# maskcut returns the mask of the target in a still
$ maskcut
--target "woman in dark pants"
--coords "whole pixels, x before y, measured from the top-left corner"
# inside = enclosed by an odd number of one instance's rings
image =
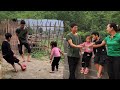
[[[109,32],[109,35],[103,40],[101,44],[95,45],[93,43],[93,47],[95,48],[100,47],[106,45],[107,45],[107,54],[108,58],[107,59],[108,73],[109,79],[120,79],[120,33],[116,32],[118,31],[118,27],[115,23],[111,23],[107,25],[107,30],[106,28],[108,34]]]

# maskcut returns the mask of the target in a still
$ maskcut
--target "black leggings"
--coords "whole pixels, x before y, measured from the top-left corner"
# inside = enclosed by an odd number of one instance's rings
[[[108,72],[109,79],[120,79],[120,56],[118,57],[108,56],[107,62]]]
[[[51,67],[52,65],[52,71],[56,70],[55,69],[55,65],[57,70],[58,70],[58,68],[59,62],[61,57],[54,57],[53,61]]]
[[[17,45],[19,46],[18,47],[20,55],[22,55],[23,54],[22,49],[22,45],[23,45],[28,49],[28,53],[31,53],[31,51],[30,47],[28,43],[21,43]]]
[[[82,67],[89,67],[91,58],[92,57],[92,53],[90,53],[84,52],[82,60]]]

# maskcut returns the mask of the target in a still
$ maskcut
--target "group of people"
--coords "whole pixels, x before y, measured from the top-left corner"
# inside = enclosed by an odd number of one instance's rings
[[[15,63],[16,63],[22,67],[20,68],[24,71],[26,69],[26,65],[27,64],[23,63],[22,64],[18,61],[20,61],[15,55],[10,46],[10,42],[12,35],[11,33],[6,33],[5,35],[5,39],[2,43],[2,53],[3,57],[7,62],[11,64],[16,72],[18,71],[15,65]],[[17,42],[19,52],[22,57],[24,63],[25,61],[26,61],[24,57],[24,54],[22,48],[23,45],[27,48],[28,52],[28,54],[27,61],[30,62],[30,55],[31,51],[30,46],[27,40],[28,29],[25,27],[25,23],[26,24],[24,20],[21,20],[20,25],[20,27],[16,29],[16,36],[17,40],[18,44]]]
[[[118,26],[114,23],[109,23],[107,26],[106,30],[109,35],[104,39],[101,38],[98,32],[92,32],[91,35],[87,35],[86,37],[86,41],[84,42],[83,43],[79,35],[77,34],[78,26],[76,23],[72,23],[70,26],[71,28],[71,32],[67,34],[66,39],[67,43],[68,41],[68,46],[67,55],[69,67],[69,73],[70,71],[69,79],[76,79],[75,75],[76,67],[80,59],[82,58],[81,63],[80,73],[84,74],[88,74],[90,70],[89,69],[91,58],[93,58],[94,62],[97,72],[97,77],[100,78],[101,78],[103,74],[102,72],[105,64],[107,65],[107,72],[110,80],[111,79],[120,79],[120,39],[120,34],[118,31]],[[21,69],[24,70],[26,69],[26,65],[19,62],[20,60],[16,57],[14,53],[11,49],[10,46],[10,41],[12,36],[10,33],[6,33],[5,36],[5,41],[3,41],[2,46],[2,53],[3,57],[6,61],[12,65],[16,72],[17,72],[17,70],[14,63],[17,63],[19,66],[20,64]],[[27,49],[28,50],[28,54],[27,61],[30,62],[30,57],[31,49],[29,44],[27,40],[28,29],[25,26],[25,21],[23,20],[21,20],[20,25],[20,27],[16,29],[16,33],[18,44],[18,49],[21,56],[22,56],[23,62],[27,62],[26,61],[24,57],[24,54],[22,50],[22,46],[24,45]],[[57,47],[57,43],[56,41],[52,41],[50,44],[51,48],[50,60],[51,66],[51,73],[53,73],[55,72],[55,68],[56,66],[56,71],[58,71],[59,62],[61,58],[61,54],[64,55],[64,53]],[[80,53],[83,51],[85,53]]]
[[[30,57],[31,50],[30,46],[27,40],[28,30],[26,26],[25,28],[25,24],[26,24],[24,20],[21,20],[20,25],[20,27],[16,29],[16,35],[19,53],[21,55],[23,62],[29,61],[28,62],[32,61],[30,59],[31,55]],[[6,33],[5,35],[5,39],[2,43],[2,53],[3,57],[7,62],[11,64],[16,72],[18,71],[15,65],[15,63],[16,63],[22,67],[20,68],[24,71],[26,68],[26,64],[24,63],[21,64],[19,61],[20,61],[15,55],[10,46],[10,41],[12,36],[11,33]],[[51,69],[50,73],[54,73],[55,72],[55,68],[56,66],[56,71],[58,71],[59,62],[61,58],[61,54],[64,55],[64,54],[57,46],[57,42],[55,41],[51,41],[50,45],[51,47],[51,53],[50,57]],[[23,45],[27,48],[28,52],[28,56],[26,61],[25,59],[22,47]]]
[[[82,43],[80,36],[77,34],[78,26],[76,23],[72,23],[70,26],[71,28],[71,32],[67,34],[66,39],[66,40],[68,43],[68,49],[67,53],[69,68],[70,76],[69,74],[69,79],[76,79],[75,75],[76,67],[78,63],[78,62],[81,58],[81,54],[80,53],[81,51],[85,51],[84,52],[82,56],[81,66],[80,72],[83,74],[87,74],[89,73],[89,69],[91,58],[93,58],[94,62],[97,72],[97,77],[100,78],[101,78],[103,74],[102,70],[103,70],[105,63],[107,66],[107,72],[110,80],[111,79],[120,79],[120,46],[120,35],[118,27],[115,23],[109,23],[106,30],[109,35],[104,39],[102,41],[102,38],[100,37],[98,32],[92,32],[91,35],[87,35],[86,37],[86,41]]]

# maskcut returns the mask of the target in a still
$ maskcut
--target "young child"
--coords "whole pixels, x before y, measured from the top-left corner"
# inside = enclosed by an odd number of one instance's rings
[[[106,63],[107,55],[106,46],[104,45],[105,46],[94,48],[93,46],[94,54],[95,54],[94,61],[95,66],[97,71],[97,75],[98,79],[102,78],[103,72],[102,74],[104,67],[104,66]],[[92,34],[91,34],[94,41],[93,42],[94,45],[97,45],[102,43],[102,41],[103,41],[98,32],[92,32]]]
[[[5,41],[2,42],[2,53],[3,57],[6,61],[12,65],[16,73],[17,71],[16,67],[14,63],[18,63],[16,64],[20,65],[21,69],[24,71],[26,69],[26,65],[23,65],[19,63],[19,58],[18,60],[11,49],[9,42],[10,42],[12,35],[10,33],[6,33],[5,36]]]
[[[57,47],[57,42],[53,41],[50,43],[51,49],[50,62],[52,67],[52,71],[49,73],[54,73],[55,67],[56,67],[57,72],[58,70],[58,68],[59,62],[61,58],[60,52],[63,56],[64,55],[62,51]]]
[[[88,46],[92,43],[92,39],[90,35],[87,35],[86,38],[86,42],[82,43],[84,44],[80,44],[84,49],[84,51],[82,59],[82,67],[80,71],[82,72],[80,73],[88,74],[89,70],[89,66],[91,58],[92,57],[94,57],[93,51],[93,47],[88,48],[87,46]]]

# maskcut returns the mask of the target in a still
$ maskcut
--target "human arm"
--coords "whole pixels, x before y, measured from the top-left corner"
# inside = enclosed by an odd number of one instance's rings
[[[50,55],[50,60],[52,60],[53,56],[53,54]]]
[[[28,38],[29,33],[27,32],[29,32],[29,28],[26,26],[24,26],[24,29],[26,29],[26,38],[28,43],[28,40],[29,36]]]
[[[84,43],[80,44],[80,46],[85,47],[85,41]]]
[[[59,48],[59,52],[64,56],[64,54]]]
[[[16,35],[17,43],[20,44],[20,42],[18,36],[18,29],[16,29]]]
[[[93,50],[92,55],[92,59],[94,59],[95,55]]]
[[[54,54],[54,50],[52,48],[50,58],[50,64],[52,62],[53,54]]]
[[[51,54],[50,59],[50,63],[52,63],[52,60],[53,56]]]
[[[77,48],[81,48],[81,46],[80,45],[76,45],[73,43],[71,34],[69,34],[66,36],[66,40],[71,47]]]
[[[69,39],[68,42],[69,43],[71,47],[78,48],[82,48],[82,46],[81,45],[77,45],[73,44],[72,39]]]
[[[94,43],[91,44],[87,47],[91,47],[96,48],[101,47],[107,44],[106,43],[104,40],[103,40],[101,44],[94,45],[96,44]]]
[[[93,48],[96,48],[101,47],[107,44],[106,43],[104,40],[103,40],[101,44],[96,44],[98,45],[93,44]]]

